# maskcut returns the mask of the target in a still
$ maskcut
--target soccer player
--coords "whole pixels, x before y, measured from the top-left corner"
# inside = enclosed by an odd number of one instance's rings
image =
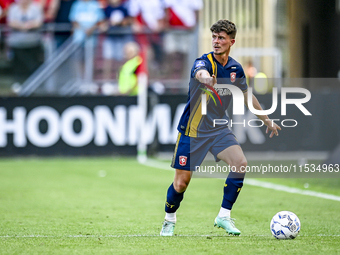
[[[246,78],[242,66],[229,55],[231,48],[234,44],[237,30],[235,24],[227,20],[220,20],[210,27],[212,34],[212,43],[213,51],[203,55],[195,61],[191,72],[188,101],[180,120],[178,127],[179,134],[177,140],[171,166],[176,169],[174,180],[168,189],[165,207],[165,217],[160,236],[173,236],[176,219],[176,212],[179,207],[196,166],[200,166],[208,151],[214,155],[216,161],[222,160],[237,171],[230,172],[224,186],[224,193],[221,208],[213,225],[225,229],[228,234],[240,235],[240,231],[235,226],[234,221],[229,215],[243,185],[247,161],[237,140],[229,128],[225,125],[213,126],[213,119],[222,119],[230,121],[225,112],[232,97],[230,92],[226,89],[217,89],[221,103],[214,99],[210,100],[213,95],[211,91],[217,92],[214,88],[214,84],[233,84],[243,91],[245,105],[247,106],[248,98]],[[263,121],[267,127],[266,133],[270,132],[270,139],[282,129],[265,115],[256,116]],[[207,94],[206,115],[202,115],[201,106],[202,94]],[[252,102],[255,109],[262,110],[261,106],[253,94]]]

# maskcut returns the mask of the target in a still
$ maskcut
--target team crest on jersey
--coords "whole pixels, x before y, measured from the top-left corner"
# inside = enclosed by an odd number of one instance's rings
[[[233,84],[236,80],[236,72],[232,72],[231,74],[230,72],[230,79]]]
[[[187,163],[187,157],[185,156],[179,156],[179,163],[181,166],[185,166]]]

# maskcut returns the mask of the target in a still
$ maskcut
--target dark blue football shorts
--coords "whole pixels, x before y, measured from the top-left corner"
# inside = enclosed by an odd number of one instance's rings
[[[200,166],[209,150],[214,156],[216,162],[221,161],[217,158],[217,154],[229,147],[233,145],[240,145],[237,140],[234,134],[228,128],[222,133],[214,136],[208,137],[203,137],[195,138],[187,136],[181,133],[178,134],[176,145],[172,161],[171,167],[178,169],[191,171],[195,171],[196,166]]]

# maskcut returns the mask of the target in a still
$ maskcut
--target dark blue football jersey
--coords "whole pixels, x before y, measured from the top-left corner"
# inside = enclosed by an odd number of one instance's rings
[[[217,135],[227,128],[226,125],[213,126],[214,119],[224,119],[230,122],[226,112],[232,98],[231,92],[227,89],[215,89],[219,97],[203,84],[196,80],[195,76],[198,71],[203,69],[208,71],[210,75],[214,74],[217,78],[217,84],[228,84],[237,86],[244,92],[246,92],[248,88],[245,75],[242,66],[235,60],[229,56],[227,64],[223,67],[214,57],[213,52],[202,55],[201,57],[196,59],[191,70],[191,78],[189,84],[188,100],[178,126],[178,131],[187,136],[194,137],[205,137]],[[202,115],[202,94],[206,94],[207,115]]]

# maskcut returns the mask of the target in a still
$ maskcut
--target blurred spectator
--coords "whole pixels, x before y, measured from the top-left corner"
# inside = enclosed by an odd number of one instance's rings
[[[167,54],[167,60],[169,72],[173,74],[180,74],[183,69],[185,65],[186,56],[191,49],[194,43],[194,29],[197,24],[199,11],[203,8],[203,0],[164,0],[166,11],[166,25],[170,30],[166,33],[164,43],[165,50]],[[176,30],[181,30],[188,32],[182,33],[176,32]]]
[[[61,0],[46,0],[44,8],[44,18],[45,22],[54,22],[55,20],[56,15],[59,7],[60,1]]]
[[[73,25],[73,37],[74,41],[79,42],[83,42],[85,38],[91,36],[98,27],[100,23],[104,20],[104,14],[98,2],[94,0],[77,0],[72,6],[70,12],[69,18]]]
[[[261,94],[265,94],[269,92],[271,88],[268,81],[268,78],[265,73],[261,72],[259,72],[255,75],[254,80],[254,93]]]
[[[118,82],[118,86],[120,94],[124,95],[135,96],[138,94],[138,78],[137,76],[140,71],[140,65],[142,64],[143,60],[140,55],[140,49],[139,45],[135,42],[128,42],[124,47],[124,56],[126,60],[125,64],[122,67],[119,73]]]
[[[122,0],[108,0],[108,6],[104,10],[106,21],[103,25],[105,26],[105,30],[110,30],[103,42],[104,73],[104,79],[110,80],[111,76],[112,58],[116,61],[122,61],[124,56],[123,51],[124,46],[127,42],[132,40],[132,31],[130,26],[131,24],[131,19],[128,14],[128,10],[126,4],[124,4]],[[129,33],[131,34],[124,34]]]
[[[268,78],[265,73],[258,71],[251,60],[249,60],[245,66],[244,70],[245,72],[246,77],[248,86],[253,88],[253,93],[258,94],[265,94],[269,92],[271,88],[268,82]]]
[[[129,5],[129,13],[134,19],[133,25],[133,29],[136,34],[136,38],[137,42],[141,45],[142,49],[142,55],[146,55],[146,51],[151,44],[152,49],[153,47],[154,57],[156,64],[155,69],[159,67],[162,63],[163,55],[162,38],[160,34],[164,29],[164,23],[165,15],[164,8],[162,0],[148,0],[147,2],[144,0],[130,0]],[[146,30],[151,30],[152,33],[142,34]]]
[[[15,0],[1,0],[0,3],[0,10],[1,8],[0,15],[0,23],[6,23],[6,17],[9,7],[14,1]]]
[[[166,11],[166,18],[167,16],[166,24],[170,29],[189,30],[195,28],[198,18],[198,12],[202,9],[203,5],[203,0],[164,0]],[[184,53],[188,51],[190,45],[187,41],[186,34],[177,34],[169,33],[167,40],[169,41],[167,49],[171,52],[179,51]]]
[[[44,22],[53,22],[56,14],[59,3],[60,0],[35,0],[33,1],[39,4],[40,4],[43,11],[44,17]]]
[[[97,0],[99,3],[101,8],[104,9],[106,9],[104,8],[108,5],[107,0]]]
[[[76,0],[58,0],[57,11],[56,16],[54,22],[55,22],[57,26],[57,30],[54,35],[55,35],[55,39],[57,48],[61,46],[70,36],[71,34],[71,28],[72,28],[70,19],[69,18],[71,8],[73,4]]]
[[[247,80],[247,82],[248,86],[253,87],[254,87],[254,79],[258,72],[256,68],[251,60],[249,60],[245,66],[245,68],[244,69]]]
[[[13,53],[13,67],[14,75],[18,82],[22,82],[38,68],[43,58],[42,57],[43,52],[41,42],[41,36],[38,30],[43,24],[43,14],[41,8],[38,4],[32,2],[32,0],[18,0],[17,3],[13,3],[9,8],[7,18],[8,25],[13,31],[8,35],[7,42]]]

